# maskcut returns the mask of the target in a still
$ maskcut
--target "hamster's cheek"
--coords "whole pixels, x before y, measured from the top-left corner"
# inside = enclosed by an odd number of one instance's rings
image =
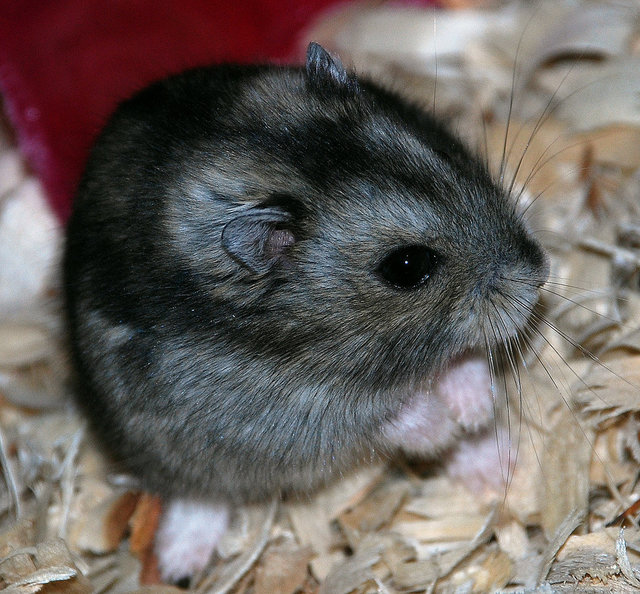
[[[229,508],[223,504],[210,504],[182,499],[176,499],[169,502],[164,510],[155,541],[155,550],[162,579],[168,582],[175,582],[183,578],[192,576],[206,567],[220,539],[227,529],[229,521]]]
[[[453,361],[447,369],[443,372],[435,383],[434,390],[445,404],[453,420],[468,431],[475,432],[486,426],[493,417],[493,400],[491,386],[491,375],[486,357],[474,354],[470,354]]]

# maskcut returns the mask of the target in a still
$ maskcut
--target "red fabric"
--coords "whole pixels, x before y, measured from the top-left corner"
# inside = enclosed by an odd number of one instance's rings
[[[71,199],[92,140],[117,102],[152,80],[188,67],[219,61],[290,60],[295,55],[299,32],[324,10],[344,0],[6,0],[0,3],[0,87],[8,114],[17,131],[19,145],[43,183],[54,209],[64,221],[69,213]]]

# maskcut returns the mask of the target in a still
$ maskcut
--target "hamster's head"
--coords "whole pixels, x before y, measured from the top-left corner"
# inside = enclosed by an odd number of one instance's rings
[[[547,274],[546,257],[517,212],[514,203],[492,179],[484,166],[437,119],[373,84],[358,79],[319,46],[311,44],[305,69],[260,71],[248,83],[238,82],[232,108],[216,120],[215,132],[200,132],[196,147],[180,168],[180,200],[171,200],[166,216],[174,245],[230,331],[226,334],[247,357],[267,357],[282,364],[281,368],[318,381],[339,382],[344,391],[373,391],[421,382],[459,354],[509,340],[525,326]]]

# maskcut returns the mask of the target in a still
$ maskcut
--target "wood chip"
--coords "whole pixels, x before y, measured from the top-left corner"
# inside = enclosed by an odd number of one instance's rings
[[[299,590],[308,577],[308,565],[314,553],[307,547],[301,548],[296,544],[288,541],[278,544],[274,544],[267,549],[261,559],[260,563],[256,569],[254,586],[255,594],[293,594]]]
[[[541,322],[524,341],[533,345],[517,382],[507,373],[495,381],[511,393],[508,455],[517,462],[507,490],[491,514],[475,494],[453,483],[437,468],[405,461],[390,470],[381,464],[343,478],[305,502],[283,504],[279,516],[273,507],[238,509],[234,526],[222,540],[214,568],[193,582],[188,591],[238,594],[447,592],[626,592],[640,589],[638,521],[640,442],[640,108],[637,98],[640,87],[640,5],[634,2],[559,0],[554,2],[496,1],[446,0],[463,8],[453,11],[375,2],[349,4],[312,30],[346,62],[444,116],[457,131],[483,154],[497,173],[504,162],[504,184],[512,184],[525,217],[550,253],[551,279],[542,292]],[[122,493],[129,483],[116,482],[96,443],[77,438],[83,422],[66,403],[65,363],[59,340],[58,281],[49,274],[58,265],[62,233],[46,204],[41,188],[22,158],[4,117],[0,116],[0,427],[2,438],[0,453],[13,496],[0,480],[0,590],[11,592],[177,593],[185,590],[153,583],[159,579],[152,548],[160,504],[151,497]]]
[[[374,582],[375,578],[372,568],[381,558],[382,549],[379,547],[361,550],[347,560],[334,566],[324,581],[317,594],[348,594],[360,586],[369,582]]]
[[[365,532],[374,531],[389,523],[404,500],[410,487],[406,481],[395,482],[391,481],[378,486],[361,502],[356,506],[346,511],[339,516],[340,524],[345,528]]]
[[[401,522],[394,525],[394,529],[407,537],[415,539],[423,542],[427,542],[471,540],[484,524],[484,518],[481,516],[469,515],[471,516],[451,516],[446,518],[435,520],[418,520],[410,522]]]
[[[132,492],[125,493],[110,493],[96,505],[84,510],[81,516],[72,523],[68,536],[69,542],[78,549],[99,554],[113,551],[118,547],[129,528],[131,518],[137,506],[140,496]]]
[[[539,496],[542,502],[541,509],[542,518],[541,524],[548,536],[554,535],[570,513],[586,515],[588,504],[589,480],[589,471],[593,449],[593,432],[581,425],[575,415],[563,406],[556,423],[550,431],[545,444],[543,466],[544,470],[543,479],[539,485]]]

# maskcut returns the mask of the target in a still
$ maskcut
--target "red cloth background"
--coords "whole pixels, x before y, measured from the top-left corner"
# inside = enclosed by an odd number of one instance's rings
[[[63,221],[68,216],[72,197],[92,140],[117,102],[152,80],[188,67],[220,61],[288,61],[296,58],[299,33],[323,11],[344,0],[6,0],[0,3],[0,89],[8,115],[17,132],[19,146],[40,178],[55,210]]]

